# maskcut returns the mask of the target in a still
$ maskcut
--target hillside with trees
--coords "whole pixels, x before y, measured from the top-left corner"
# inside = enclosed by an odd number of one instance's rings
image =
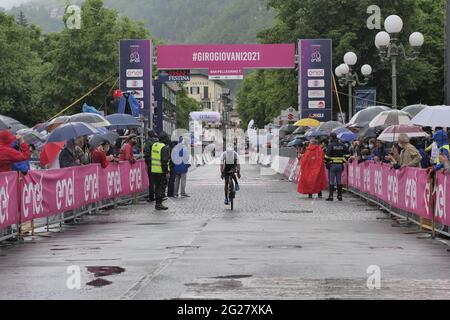
[[[126,1],[120,0],[104,0],[105,7],[117,10],[119,15],[128,17],[133,20],[141,20],[147,29],[152,30],[152,35],[167,42],[178,43],[248,43],[255,42],[258,31],[271,26],[273,21],[273,13],[267,9],[266,0],[229,0],[225,1],[217,0],[130,0]],[[61,31],[64,27],[62,18],[66,4],[65,0],[31,0],[11,9],[10,13],[16,16],[22,11],[30,22],[36,24],[45,32]],[[76,0],[69,2],[75,4],[80,4],[84,1]]]

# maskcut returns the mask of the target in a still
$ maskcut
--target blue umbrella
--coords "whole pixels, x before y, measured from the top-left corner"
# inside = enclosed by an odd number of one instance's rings
[[[116,113],[118,114],[113,114],[105,117],[111,124],[110,129],[125,129],[140,128],[141,124],[139,120],[134,117],[130,115],[126,114]]]
[[[344,142],[351,142],[357,139],[358,136],[354,133],[349,131],[350,132],[343,132],[337,135],[338,139]]]
[[[299,146],[304,144],[304,140],[299,138],[297,139],[295,139],[288,144],[287,146],[290,147],[294,147]]]
[[[62,125],[54,130],[48,137],[47,142],[60,142],[69,140],[84,136],[86,136],[98,134],[98,131],[93,127],[88,124],[79,122],[72,122],[74,123],[69,123]]]

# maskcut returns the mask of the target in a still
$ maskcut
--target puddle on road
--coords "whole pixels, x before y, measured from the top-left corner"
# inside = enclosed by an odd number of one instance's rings
[[[101,287],[109,285],[113,283],[113,282],[100,278],[99,278],[85,284],[87,285],[95,287]]]
[[[120,267],[114,266],[89,266],[85,268],[87,268],[88,272],[93,273],[95,277],[103,277],[118,274],[120,274],[126,271],[126,269]]]

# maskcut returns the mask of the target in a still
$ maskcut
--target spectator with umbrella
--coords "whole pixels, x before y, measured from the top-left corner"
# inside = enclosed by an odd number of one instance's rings
[[[448,140],[448,136],[446,132],[442,129],[438,129],[434,134],[432,138],[439,150],[439,155],[436,161],[434,168],[435,171],[441,170],[444,166],[441,162],[441,154],[444,154],[448,159],[450,151],[450,148]]]
[[[122,146],[119,157],[120,161],[128,161],[132,164],[136,163],[136,159],[134,156],[134,150],[133,152],[134,147],[137,143],[137,135],[135,134],[130,134],[127,138],[124,145]]]
[[[48,142],[50,143],[46,143],[41,151],[40,156],[40,166],[43,168],[47,167],[49,169],[58,169],[60,168],[59,163],[59,156],[65,145],[65,142]]]
[[[89,145],[92,150],[92,163],[97,163],[101,164],[102,168],[106,168],[110,162],[119,161],[112,155],[107,155],[111,145],[119,138],[118,133],[110,132],[105,134],[93,136],[89,141]]]
[[[20,135],[16,137],[8,130],[2,130],[0,133],[0,172],[5,172],[12,171],[13,164],[18,162],[27,161],[30,159],[31,153],[28,144],[25,143]],[[17,140],[18,140],[19,150],[14,149],[12,145]]]
[[[115,160],[114,156],[110,155],[108,156],[106,155],[110,147],[110,143],[106,140],[105,140],[100,144],[96,147],[95,148],[92,153],[92,163],[97,163],[101,164],[102,168],[107,168],[110,162],[114,162]]]
[[[402,149],[400,153],[399,158],[393,155],[389,155],[387,159],[391,161],[391,163],[396,169],[408,167],[420,167],[422,157],[420,154],[419,150],[410,143],[410,139],[407,134],[403,133],[399,135],[398,142],[399,147]]]
[[[77,166],[81,165],[81,161],[77,158],[75,154],[75,150],[76,144],[75,139],[71,139],[66,142],[64,149],[61,152],[59,156],[59,167],[61,168],[65,168]]]

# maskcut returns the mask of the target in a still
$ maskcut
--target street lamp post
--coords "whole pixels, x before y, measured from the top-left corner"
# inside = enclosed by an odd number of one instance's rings
[[[391,62],[392,70],[392,104],[394,109],[398,109],[397,100],[397,65],[398,59],[402,57],[409,61],[416,60],[419,56],[420,50],[424,43],[424,36],[419,32],[414,32],[410,35],[409,40],[410,45],[413,49],[413,54],[410,56],[407,55],[404,45],[399,42],[398,36],[403,28],[403,21],[398,15],[392,15],[386,18],[384,25],[386,31],[380,31],[375,38],[375,45],[379,51],[379,55],[382,62]]]
[[[351,119],[353,115],[353,100],[352,90],[356,85],[363,86],[367,84],[372,73],[372,67],[367,64],[363,65],[361,69],[361,73],[364,77],[364,81],[361,81],[356,71],[354,71],[354,67],[356,64],[358,59],[356,54],[352,52],[347,52],[344,56],[344,63],[340,65],[335,69],[335,73],[339,80],[339,85],[342,87],[348,86],[348,111],[349,119]]]

